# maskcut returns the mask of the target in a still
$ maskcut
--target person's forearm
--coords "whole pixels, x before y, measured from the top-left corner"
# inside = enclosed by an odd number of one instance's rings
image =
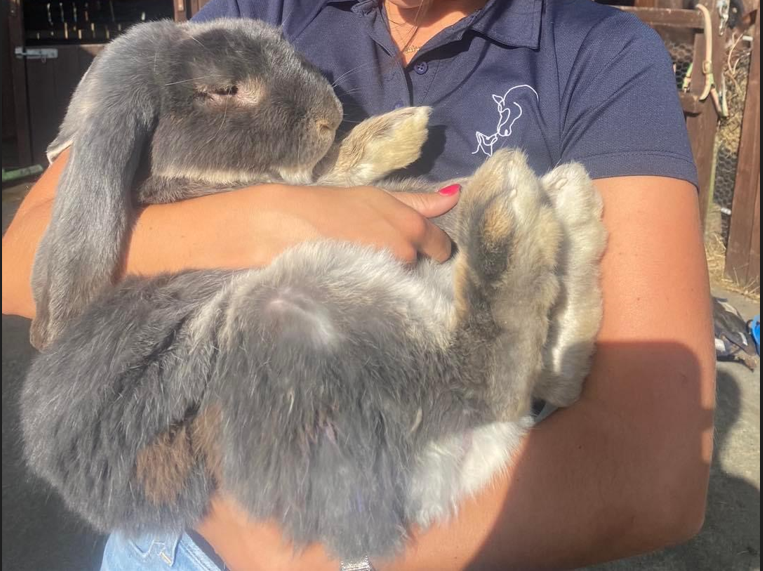
[[[515,465],[494,489],[465,504],[454,524],[423,535],[410,554],[411,565],[393,565],[388,568],[400,571],[430,569],[435,561],[454,561],[448,568],[503,569],[569,569],[631,556],[684,541],[698,532],[703,522],[712,450],[715,364],[709,291],[695,191],[689,184],[657,178],[623,178],[597,182],[605,202],[605,222],[610,233],[608,249],[602,264],[604,318],[593,368],[579,403],[545,420],[527,439]]]
[[[708,378],[713,369],[700,366],[700,359],[682,346],[656,343],[602,344],[591,379],[595,383],[622,377],[628,369],[661,376],[665,393],[653,392],[614,407],[589,394],[569,411],[560,411],[541,424],[524,443],[516,465],[489,490],[461,504],[458,517],[451,525],[433,529],[415,539],[403,560],[377,566],[380,571],[492,569],[573,569],[646,552],[689,539],[701,525],[709,461],[709,445],[704,439],[711,433],[712,413],[706,410],[703,425],[686,430],[692,437],[682,442],[667,435],[660,450],[649,447],[643,438],[644,422],[657,433],[674,422],[669,416],[684,410],[672,411],[664,405],[670,392],[678,392],[697,407],[699,394],[688,386],[687,379]],[[645,419],[642,407],[654,412]]]
[[[695,191],[689,184],[657,178],[623,178],[597,182],[605,203],[605,222],[610,233],[608,249],[602,264],[604,319],[598,341],[598,351],[580,403],[545,420],[527,439],[515,465],[494,489],[465,504],[453,524],[425,534],[413,546],[405,565],[395,564],[386,568],[400,571],[473,568],[478,569],[569,569],[634,555],[685,541],[698,532],[703,522],[712,450],[715,366],[709,289]],[[435,561],[450,562],[454,565],[432,567]]]
[[[22,228],[15,219],[3,237],[2,270],[2,314],[7,315],[17,315],[29,318],[34,317],[34,304],[30,282],[33,260],[39,241],[47,227],[50,215],[50,204],[45,203],[35,207],[24,216]]]
[[[253,200],[253,188],[224,195],[210,196],[173,204],[150,206],[141,211],[137,219],[128,249],[123,275],[150,275],[198,267],[227,267],[234,268],[256,265],[258,248],[254,247],[249,238],[251,228],[244,214]],[[52,209],[52,200],[47,200],[28,208],[12,223],[3,239],[3,313],[34,317],[34,305],[30,283],[33,261],[36,249],[49,223]],[[264,214],[257,222],[260,227],[269,223]],[[226,248],[215,248],[214,244],[226,244]]]
[[[346,188],[298,187],[269,184],[167,204],[149,206],[138,212],[126,251],[123,267],[115,271],[115,278],[126,275],[153,275],[190,269],[226,268],[233,269],[264,266],[287,248],[304,241],[325,238],[343,240],[387,249],[403,261],[414,262],[420,254],[442,261],[450,257],[451,243],[446,234],[426,219],[442,215],[458,202],[458,193],[451,188],[440,194],[391,194],[369,187]],[[44,174],[31,190],[3,238],[3,313],[32,317],[35,311],[30,284],[34,254],[51,219],[56,186],[68,156],[65,151]]]

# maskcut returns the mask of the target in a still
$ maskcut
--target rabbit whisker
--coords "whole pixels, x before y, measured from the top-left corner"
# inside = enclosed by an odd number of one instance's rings
[[[210,49],[205,46],[199,39],[193,36],[191,36],[191,39],[201,46],[203,49],[210,53],[213,53]]]
[[[363,88],[359,87],[354,89],[346,91],[342,91],[337,94],[337,96],[340,100],[341,101],[343,96],[345,96],[353,94],[362,91]]]
[[[339,84],[339,82],[355,73],[356,73],[363,69],[372,65],[372,62],[367,62],[369,63],[359,65],[355,68],[351,69],[340,76],[332,83],[331,87],[334,88]]]

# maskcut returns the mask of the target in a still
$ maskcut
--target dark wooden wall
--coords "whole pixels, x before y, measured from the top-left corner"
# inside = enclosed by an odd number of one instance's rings
[[[12,56],[13,47],[24,47],[25,43],[23,15],[23,0],[1,0],[3,13],[2,63],[3,85],[3,139],[13,139],[18,152],[18,165],[38,164],[47,165],[45,149],[54,138],[65,113],[70,98],[79,81],[95,56],[104,46],[100,43],[75,43],[47,46],[58,50],[58,57],[44,61],[31,59],[21,60]],[[179,21],[184,21],[199,11],[208,0],[173,0],[175,18]]]
[[[0,26],[2,37],[0,37],[0,58],[2,78],[2,137],[4,142],[15,138],[15,133],[16,127],[13,94],[13,85],[11,79],[11,52],[8,23],[9,4],[8,0],[0,0]]]
[[[47,165],[45,150],[49,143],[54,139],[74,90],[97,53],[104,47],[100,44],[90,45],[89,44],[58,46],[58,58],[47,60],[27,60],[26,65],[28,92],[28,101],[33,163]]]

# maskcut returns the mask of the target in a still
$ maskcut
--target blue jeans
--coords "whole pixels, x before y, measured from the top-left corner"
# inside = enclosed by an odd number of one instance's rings
[[[102,564],[101,571],[166,571],[170,570],[179,571],[221,571],[187,534],[164,536],[148,536],[135,540],[129,540],[117,534],[112,534],[109,538],[105,548]]]

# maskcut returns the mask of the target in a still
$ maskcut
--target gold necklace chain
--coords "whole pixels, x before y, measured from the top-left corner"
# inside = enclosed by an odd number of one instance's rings
[[[404,22],[397,22],[393,21],[387,14],[387,19],[389,23],[393,24],[399,27],[404,26],[406,26],[411,27],[412,25],[408,23]]]
[[[397,22],[391,19],[385,8],[384,14],[389,24],[393,24],[396,28],[396,31],[401,40],[404,39],[400,35],[399,28],[406,26],[409,28],[413,28],[413,25],[407,23],[403,23]],[[412,54],[418,52],[421,48],[421,46],[411,44],[401,50],[401,54]],[[410,41],[416,36],[414,32],[414,36],[405,41],[404,44]],[[392,27],[389,25],[389,30],[392,35],[393,32]]]
[[[408,45],[399,51],[404,54],[409,54],[418,52],[421,48],[421,46],[410,43],[409,42],[413,39],[411,38],[403,43]]]

